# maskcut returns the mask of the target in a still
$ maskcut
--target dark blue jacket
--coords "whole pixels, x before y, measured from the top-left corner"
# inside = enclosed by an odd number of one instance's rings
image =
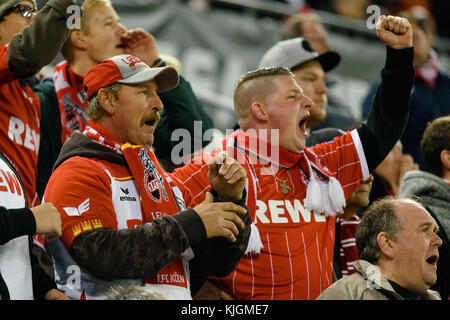
[[[428,170],[425,166],[421,152],[420,142],[423,134],[428,123],[439,117],[449,115],[450,113],[450,77],[439,72],[436,82],[435,90],[431,90],[427,88],[422,80],[415,78],[415,82],[412,91],[412,95],[410,101],[410,113],[407,125],[401,140],[403,147],[403,152],[412,156],[415,162],[419,164],[421,170]],[[362,116],[366,119],[370,109],[370,105],[379,83],[378,81],[370,91],[363,104]]]

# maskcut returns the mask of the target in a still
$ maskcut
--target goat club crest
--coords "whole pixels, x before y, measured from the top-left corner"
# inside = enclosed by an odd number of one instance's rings
[[[148,155],[146,149],[142,148],[139,153],[139,156],[145,169],[144,172],[144,179],[143,183],[148,195],[155,201],[161,202],[161,195],[165,201],[169,201],[168,196],[164,186],[164,179],[157,170],[155,165]]]

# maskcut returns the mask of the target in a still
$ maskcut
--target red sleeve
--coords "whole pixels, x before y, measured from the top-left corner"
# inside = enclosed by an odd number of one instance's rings
[[[190,196],[192,197],[192,203],[187,206],[194,206],[203,201],[207,192],[211,189],[210,183],[207,178],[208,168],[208,162],[200,156],[195,158],[189,163],[182,167],[175,169],[172,174],[175,177],[183,184],[185,188],[189,189]]]
[[[68,250],[76,237],[83,232],[102,227],[117,229],[117,220],[112,200],[111,180],[101,165],[96,160],[80,157],[75,157],[66,161],[55,170],[48,183],[44,196],[45,202],[51,202],[60,212],[62,223],[62,234],[61,239]]]
[[[369,176],[367,165],[361,143],[357,131],[353,130],[335,138],[331,141],[322,143],[308,149],[320,157],[319,158],[322,162],[340,182],[344,191],[346,198],[348,198]]]
[[[2,85],[6,83],[15,79],[11,73],[7,62],[8,48],[8,46],[0,45],[0,85]]]

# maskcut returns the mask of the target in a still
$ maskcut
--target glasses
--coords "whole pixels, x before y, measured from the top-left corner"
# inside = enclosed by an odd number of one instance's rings
[[[36,11],[36,9],[28,5],[21,4],[17,4],[7,9],[4,14],[0,19],[7,15],[13,11],[17,9],[18,9],[18,12],[26,19],[30,19]]]

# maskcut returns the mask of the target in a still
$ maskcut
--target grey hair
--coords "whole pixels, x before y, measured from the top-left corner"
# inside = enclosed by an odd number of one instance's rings
[[[91,98],[88,102],[87,117],[90,120],[97,121],[104,113],[103,107],[101,105],[98,99],[98,92],[96,95]],[[116,99],[118,98],[118,95],[122,87],[122,84],[116,82],[106,87],[103,88],[109,93]]]
[[[388,196],[373,202],[364,213],[360,223],[357,228],[356,233],[356,242],[359,258],[367,261],[373,264],[377,263],[380,256],[380,248],[377,241],[378,233],[385,232],[396,241],[399,233],[403,228],[403,221],[394,213],[394,201],[401,199],[398,197]]]
[[[168,296],[162,293],[155,290],[151,287],[147,286],[131,285],[124,286],[120,285],[112,285],[108,290],[106,295],[108,300],[169,300]]]

